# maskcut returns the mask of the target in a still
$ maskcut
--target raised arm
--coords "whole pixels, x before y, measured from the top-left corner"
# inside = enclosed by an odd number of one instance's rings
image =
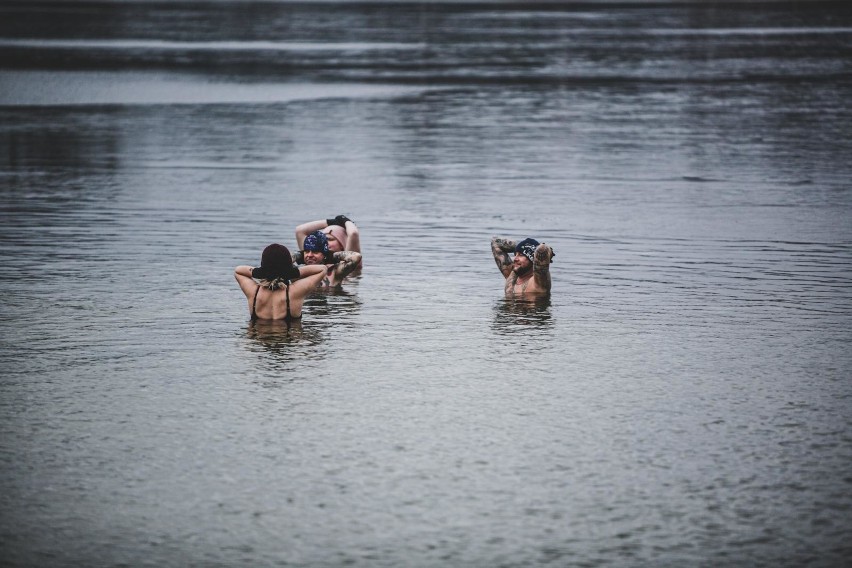
[[[305,238],[312,232],[326,228],[328,224],[326,219],[319,220],[308,222],[297,226],[295,232],[299,251],[303,248]]]
[[[311,233],[315,231],[324,229],[332,225],[339,225],[346,231],[347,237],[347,241],[346,250],[351,250],[356,252],[360,252],[360,235],[357,225],[350,219],[344,215],[337,215],[336,217],[308,222],[297,226],[296,231],[296,240],[300,251],[303,247],[305,238]]]
[[[534,263],[533,272],[535,281],[538,287],[549,292],[551,288],[550,264],[554,255],[553,249],[545,243],[541,243],[536,248],[534,255]]]
[[[359,267],[362,256],[359,252],[351,251],[343,251],[334,254],[335,265],[333,271],[333,278],[331,284],[336,285],[340,284],[344,278],[350,274]]]
[[[491,240],[491,247],[493,256],[498,268],[507,279],[512,272],[513,264],[512,259],[508,254],[514,251],[516,245],[515,241],[494,236]]]
[[[298,290],[301,295],[306,294],[318,286],[326,274],[326,266],[322,264],[317,265],[309,265],[297,267],[301,276],[292,282],[293,289]]]
[[[347,234],[347,240],[346,251],[352,251],[360,254],[361,250],[360,243],[360,234],[357,225],[349,219],[345,220],[344,228]]]
[[[246,297],[250,297],[255,291],[257,284],[251,276],[253,267],[246,265],[241,265],[236,267],[234,272],[235,278]]]

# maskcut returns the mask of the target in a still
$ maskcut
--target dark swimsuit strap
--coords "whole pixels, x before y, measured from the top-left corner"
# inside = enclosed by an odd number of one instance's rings
[[[258,318],[256,312],[256,302],[258,294],[260,289],[260,285],[258,285],[254,296],[252,307],[251,320],[255,322]]]
[[[289,284],[285,285],[286,305],[286,316],[285,321],[295,320],[301,318],[301,316],[296,317],[291,315],[290,308],[289,288]],[[256,312],[256,303],[258,294],[261,287],[262,286],[258,285],[254,297],[252,307],[251,320],[255,322],[258,318]]]
[[[289,287],[289,283],[286,287],[286,297],[287,321],[297,320],[301,320],[302,315],[296,316],[291,315],[290,308]]]

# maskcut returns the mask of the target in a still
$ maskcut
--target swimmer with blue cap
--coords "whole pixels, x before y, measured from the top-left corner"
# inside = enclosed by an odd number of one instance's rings
[[[550,265],[555,254],[550,246],[529,237],[518,242],[506,238],[492,237],[491,242],[492,253],[498,268],[506,279],[504,292],[508,295],[532,295],[549,294],[551,287]],[[508,255],[513,252],[514,258]]]
[[[296,256],[296,262],[308,265],[326,264],[327,274],[319,286],[332,287],[339,286],[345,278],[361,267],[360,236],[357,226],[349,218],[339,214],[336,218],[305,223],[296,228],[296,237],[301,250]]]
[[[329,248],[328,239],[325,233],[319,230],[311,233],[305,238],[302,247],[304,262],[307,265],[323,263],[328,264],[333,262],[332,254]]]

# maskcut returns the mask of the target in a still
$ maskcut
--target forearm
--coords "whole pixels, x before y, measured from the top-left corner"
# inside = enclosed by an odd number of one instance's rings
[[[334,270],[337,281],[341,280],[357,269],[361,261],[362,256],[360,253],[353,251],[343,251],[334,254],[335,266]]]
[[[509,256],[509,251],[513,251],[515,246],[514,241],[497,237],[492,237],[491,244],[492,253],[496,264],[498,268],[504,276],[508,277],[512,269],[512,260]]]
[[[307,265],[298,267],[300,278],[305,278],[317,274],[322,273],[324,274],[326,270],[326,265],[322,264],[317,265]]]
[[[252,271],[254,267],[247,265],[240,265],[235,268],[235,276],[241,276],[251,278],[252,276]]]
[[[360,245],[360,234],[357,225],[351,221],[346,221],[344,227],[347,234],[347,242],[346,251],[353,251],[359,253],[361,252]]]
[[[534,278],[536,283],[538,287],[544,290],[550,290],[551,286],[551,277],[549,269],[549,266],[542,266],[536,265],[534,268]]]
[[[534,260],[533,264],[534,278],[539,287],[546,290],[550,290],[551,284],[550,265],[554,254],[552,248],[544,243],[540,243],[534,253]]]

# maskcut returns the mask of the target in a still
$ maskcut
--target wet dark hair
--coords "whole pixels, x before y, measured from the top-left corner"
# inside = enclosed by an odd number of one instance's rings
[[[252,270],[252,276],[257,279],[273,281],[276,280],[284,280],[289,281],[299,277],[299,270],[294,266],[291,254],[285,246],[275,243],[266,247],[262,253],[261,266]]]

